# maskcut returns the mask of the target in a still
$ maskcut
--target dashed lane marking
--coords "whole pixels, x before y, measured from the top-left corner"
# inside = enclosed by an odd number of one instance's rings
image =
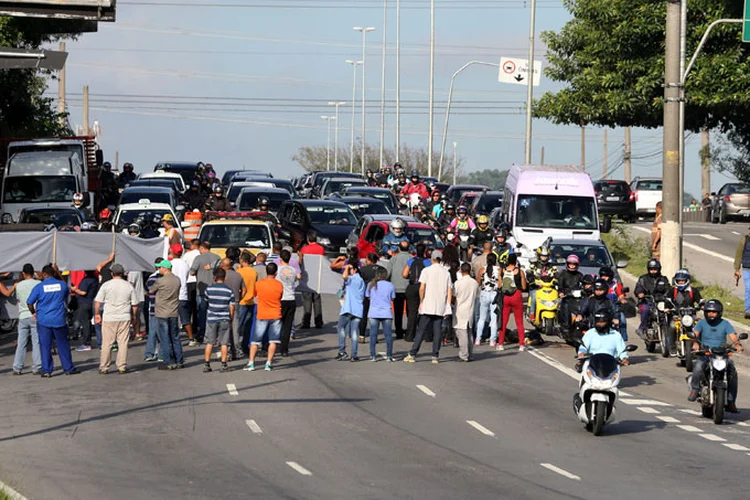
[[[727,441],[719,436],[718,436],[714,434],[709,434],[705,433],[707,434],[699,434],[699,436],[710,441],[718,442]]]
[[[491,431],[482,425],[475,421],[471,420],[467,420],[466,422],[480,432],[488,436],[494,437],[495,433]]]
[[[726,419],[725,422],[740,426],[745,427],[750,427],[750,424],[746,422],[739,421],[735,421]]]
[[[722,443],[723,445],[724,446],[735,451],[741,451],[750,452],[750,448],[737,444],[733,443]]]
[[[300,474],[304,476],[312,476],[312,473],[308,470],[297,463],[292,461],[287,461],[286,464],[291,468],[298,472]]]
[[[688,432],[703,432],[698,428],[691,425],[678,425],[677,427]]]
[[[667,416],[659,415],[660,416],[656,416],[656,418],[666,423],[673,423],[677,424],[681,421],[671,416]]]
[[[416,385],[417,388],[426,395],[434,398],[436,395],[434,392],[424,385]]]
[[[701,234],[700,236],[704,238],[705,239],[715,241],[720,240],[720,238],[714,236],[709,234]]]
[[[239,393],[238,392],[235,384],[226,384],[227,389],[230,395],[234,396],[238,396]]]
[[[567,471],[556,466],[552,464],[546,463],[540,463],[540,467],[541,466],[549,470],[565,477],[573,480],[580,481],[581,479],[580,477]]]
[[[637,407],[638,410],[644,413],[651,414],[658,414],[661,412],[660,411],[650,407]]]
[[[736,231],[730,231],[735,235],[740,235],[742,234]]]
[[[538,359],[551,366],[555,368],[569,376],[575,380],[579,380],[580,376],[575,370],[564,365],[558,361],[534,348],[528,348],[527,352],[528,352]]]
[[[685,413],[691,415],[698,416],[702,416],[701,412],[695,410],[687,409],[679,409],[680,412]]]
[[[635,399],[619,398],[621,402],[628,405],[651,406],[672,406],[671,404],[655,400],[639,399]]]
[[[684,241],[683,242],[683,246],[705,254],[719,259],[728,262],[733,263],[734,259],[730,257],[705,249],[697,245]],[[634,229],[643,232],[647,233],[651,233],[651,229],[635,226],[630,226]]]
[[[262,431],[261,427],[257,424],[255,420],[249,419],[245,421],[245,422],[252,432],[256,434],[262,434],[263,431]]]

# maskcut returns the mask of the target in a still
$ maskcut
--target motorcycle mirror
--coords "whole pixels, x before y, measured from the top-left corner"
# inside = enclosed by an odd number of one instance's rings
[[[622,291],[623,291],[624,294],[626,294],[630,292],[630,288],[628,287],[623,287]]]
[[[696,339],[696,336],[694,332],[692,331],[685,331],[684,333],[690,338],[692,339]]]
[[[617,262],[617,268],[620,269],[628,267],[629,261],[625,260],[621,260]]]
[[[738,335],[739,340],[744,340],[748,339],[748,334],[746,333],[742,333]]]
[[[636,345],[630,344],[626,346],[626,351],[629,352],[633,352],[637,350],[638,348],[638,346]]]

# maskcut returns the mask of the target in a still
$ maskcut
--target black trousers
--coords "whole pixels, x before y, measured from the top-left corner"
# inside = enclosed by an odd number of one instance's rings
[[[323,324],[323,319],[321,301],[321,297],[319,293],[313,292],[302,292],[303,311],[302,328],[309,328],[311,324],[311,319],[314,308],[315,320],[315,324],[316,328],[321,328]]]
[[[432,357],[438,358],[441,344],[441,328],[443,317],[435,315],[421,315],[419,318],[419,327],[413,344],[409,354],[412,356],[416,356],[420,348],[423,341],[429,335],[432,339]]]
[[[363,316],[360,321],[359,328],[359,337],[369,337],[369,329],[368,316],[370,304],[370,299],[365,296],[363,303]]]
[[[78,307],[76,311],[76,318],[81,328],[83,340],[83,345],[91,345],[92,329],[91,321],[92,317],[93,307],[93,303],[83,302],[79,300],[78,303]]]
[[[417,326],[418,311],[420,302],[419,293],[420,284],[409,284],[405,292],[407,315],[407,326],[405,334],[405,339],[410,342],[414,340],[416,334]]]
[[[281,321],[281,338],[280,353],[284,354],[288,353],[291,333],[296,307],[296,300],[282,300],[281,303],[282,310],[281,311],[282,316]]]
[[[406,296],[405,292],[401,293],[396,293],[396,296],[394,300],[394,325],[396,336],[396,338],[403,338],[404,334],[403,317],[404,311],[406,304]]]

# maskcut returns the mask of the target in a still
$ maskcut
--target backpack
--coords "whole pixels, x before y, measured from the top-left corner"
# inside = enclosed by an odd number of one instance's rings
[[[502,291],[504,295],[513,295],[517,290],[514,272],[503,269],[502,278]]]
[[[409,270],[408,278],[411,285],[419,283],[419,278],[422,271],[425,268],[424,259],[420,257],[415,257]]]

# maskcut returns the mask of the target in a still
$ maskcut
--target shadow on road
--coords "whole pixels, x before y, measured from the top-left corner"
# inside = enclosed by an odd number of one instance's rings
[[[642,433],[658,429],[663,429],[668,425],[665,423],[656,421],[625,420],[617,422],[613,425],[605,427],[603,434],[606,435],[622,435]]]
[[[623,378],[620,384],[620,388],[630,388],[644,386],[649,386],[656,385],[657,381],[654,377],[646,375],[639,375],[637,376],[633,376],[623,377]]]

